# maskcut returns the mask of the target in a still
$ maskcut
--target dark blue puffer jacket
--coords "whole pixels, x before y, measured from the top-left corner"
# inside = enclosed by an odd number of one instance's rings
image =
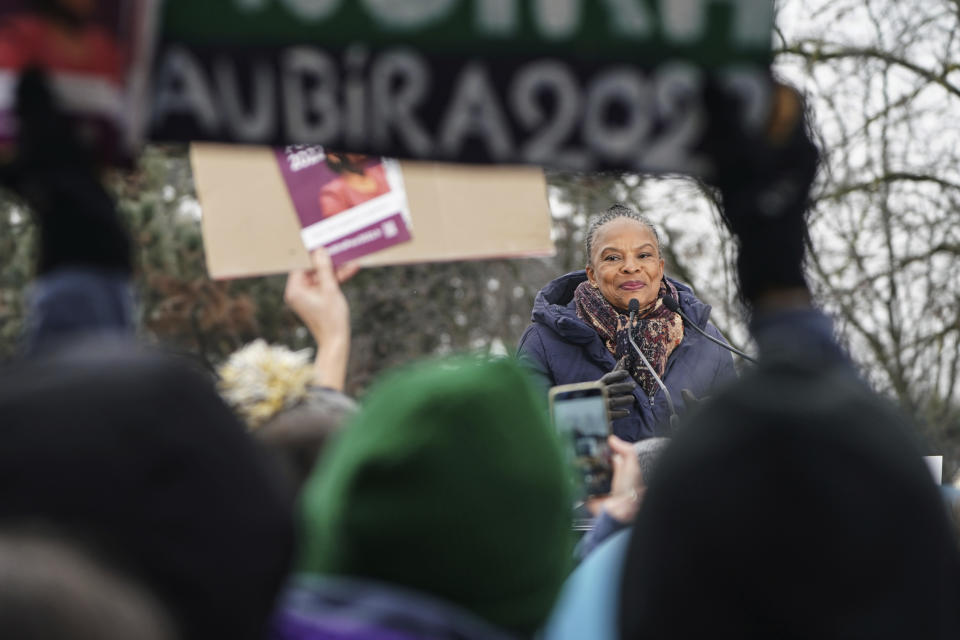
[[[534,370],[547,386],[584,382],[597,380],[615,367],[616,361],[595,330],[577,317],[573,296],[578,285],[586,279],[585,271],[577,271],[555,279],[540,291],[535,299],[531,324],[521,336],[517,355]],[[732,354],[709,341],[692,329],[685,327],[683,340],[669,357],[663,379],[670,392],[678,414],[683,414],[684,406],[681,389],[689,389],[698,399],[710,395],[716,387],[736,378]],[[635,441],[659,435],[669,435],[669,409],[663,391],[658,389],[651,401],[639,386],[634,391],[635,400],[630,409],[630,415],[613,421],[613,433],[626,441]],[[709,334],[724,340],[719,331],[708,321],[711,308],[697,299],[688,286],[668,278],[677,288],[681,308],[697,325]]]

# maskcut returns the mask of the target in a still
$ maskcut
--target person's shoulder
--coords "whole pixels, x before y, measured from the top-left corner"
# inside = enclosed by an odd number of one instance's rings
[[[568,323],[565,317],[561,316],[553,321],[533,320],[522,333],[519,342],[518,350],[528,350],[532,349],[543,351],[555,350],[560,345],[571,344],[575,341],[570,340],[566,330]]]
[[[526,328],[521,335],[518,344],[518,351],[529,351],[538,347],[542,348],[542,339],[541,334],[544,329],[544,325],[533,320]]]

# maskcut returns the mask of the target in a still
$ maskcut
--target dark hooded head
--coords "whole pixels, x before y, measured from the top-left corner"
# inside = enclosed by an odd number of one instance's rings
[[[955,638],[960,637],[960,565],[944,506],[916,447],[906,431],[904,419],[844,370],[819,370],[791,364],[768,364],[748,374],[740,383],[697,413],[664,455],[647,492],[630,547],[621,589],[620,620],[622,638],[686,640],[706,638]]]
[[[109,555],[111,560],[152,591],[169,611],[186,639],[259,638],[289,564],[293,542],[291,504],[273,469],[205,377],[167,358],[138,351],[130,345],[91,344],[19,365],[0,373],[0,525],[18,525],[39,522]]]

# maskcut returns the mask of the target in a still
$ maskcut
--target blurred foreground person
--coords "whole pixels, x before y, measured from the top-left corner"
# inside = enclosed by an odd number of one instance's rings
[[[798,359],[772,359],[745,375],[740,386],[723,394],[676,436],[647,492],[628,552],[620,598],[622,638],[636,639],[726,637],[749,638],[887,638],[960,638],[960,561],[943,502],[900,415],[844,369]]]
[[[752,313],[751,330],[759,348],[761,364],[728,391],[694,409],[662,457],[644,495],[634,530],[617,532],[591,553],[569,580],[547,631],[546,638],[636,639],[725,637],[748,638],[956,638],[959,564],[941,501],[902,418],[866,388],[834,337],[831,320],[813,307],[803,268],[809,190],[817,170],[818,152],[807,130],[801,101],[794,91],[781,87],[769,129],[753,137],[726,127],[711,150],[721,169],[714,178],[722,197],[722,216],[739,245],[737,268],[743,300]]]
[[[247,422],[252,437],[262,445],[280,468],[293,495],[298,495],[326,445],[356,411],[356,404],[351,398],[336,390],[312,385],[313,371],[308,352],[294,352],[281,345],[268,346],[263,340],[257,340],[231,355],[227,362],[218,369],[222,377],[218,384],[221,394]],[[253,420],[251,414],[263,415]]]
[[[176,640],[175,627],[160,605],[149,592],[126,577],[95,561],[85,553],[64,541],[34,534],[6,534],[0,534],[0,637],[21,640]]]
[[[723,200],[722,217],[739,243],[738,272],[743,298],[753,311],[752,330],[760,348],[761,364],[691,417],[667,450],[646,493],[629,545],[619,597],[621,639],[780,638],[948,639],[960,637],[960,561],[943,502],[908,431],[906,419],[868,389],[834,341],[830,321],[811,306],[803,269],[808,191],[816,169],[817,153],[803,122],[802,105],[795,93],[784,88],[769,130],[760,138],[735,134],[717,141],[726,158],[715,178]]]
[[[611,496],[603,501],[602,509],[591,528],[577,546],[576,553],[582,562],[566,581],[541,636],[543,640],[602,640],[615,638],[619,583],[625,553],[632,525],[645,494],[647,481],[653,477],[662,455],[671,440],[664,438],[651,438],[633,444],[625,443],[611,436],[614,469]]]
[[[569,568],[571,547],[569,474],[540,396],[519,364],[506,360],[486,362],[472,359],[454,359],[403,369],[389,376],[370,392],[365,407],[324,454],[303,495],[302,548],[298,575],[284,597],[271,638],[288,640],[389,638],[394,639],[485,639],[531,637],[544,621]]]
[[[45,524],[110,556],[117,566],[149,588],[170,612],[185,639],[260,639],[276,596],[289,567],[293,549],[292,504],[275,471],[205,377],[178,362],[137,349],[129,341],[84,341],[0,371],[0,470],[0,523],[7,525]]]

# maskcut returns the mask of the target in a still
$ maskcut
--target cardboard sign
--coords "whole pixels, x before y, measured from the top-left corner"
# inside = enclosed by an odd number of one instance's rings
[[[608,169],[702,173],[709,167],[699,150],[709,123],[703,93],[710,82],[744,98],[744,118],[758,127],[766,115],[773,9],[773,0],[203,0],[168,0],[155,74],[154,139],[205,140],[257,144],[315,144],[373,155],[430,160],[551,165],[581,171]]]
[[[0,149],[10,149],[16,138],[15,103],[19,73],[26,68],[38,67],[45,71],[54,94],[67,115],[75,121],[81,136],[104,161],[127,162],[134,156],[145,134],[147,115],[146,92],[148,88],[147,75],[152,58],[158,0],[105,0],[83,3],[47,3],[24,0],[4,0],[0,9]]]
[[[400,165],[413,226],[413,240],[364,257],[357,262],[367,267],[422,262],[554,255],[545,179],[541,171],[533,168],[448,165],[402,161]],[[286,272],[295,268],[309,268],[309,256],[301,238],[302,229],[272,148],[206,144],[191,145],[191,159],[198,196],[202,209],[202,223],[208,271],[213,278],[234,278]]]

